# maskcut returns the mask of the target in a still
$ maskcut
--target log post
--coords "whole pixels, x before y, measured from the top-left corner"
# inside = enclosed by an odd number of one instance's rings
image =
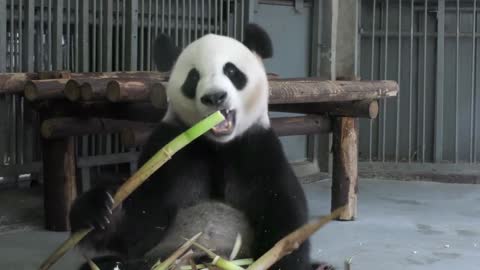
[[[54,139],[55,140],[42,139],[43,161],[44,187],[44,195],[45,225],[47,230],[56,231],[68,231],[70,227],[68,216],[70,208],[77,194],[76,183],[76,166],[74,140],[73,136],[68,138]]]
[[[333,211],[342,206],[347,205],[345,211],[340,215],[339,220],[350,221],[355,219],[357,215],[358,171],[358,167],[357,163],[358,159],[358,124],[356,118],[344,117],[338,117],[333,119],[333,157],[332,180],[332,189],[331,210]]]

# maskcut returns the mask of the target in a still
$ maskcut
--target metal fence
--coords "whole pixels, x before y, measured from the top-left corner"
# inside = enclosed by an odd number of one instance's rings
[[[362,79],[389,79],[398,81],[401,87],[399,98],[380,103],[381,112],[379,119],[372,121],[362,120],[360,127],[360,159],[372,161],[443,162],[478,162],[480,151],[478,143],[480,119],[477,115],[480,102],[478,79],[479,75],[479,46],[477,39],[480,35],[477,31],[479,6],[476,0],[460,1],[440,0],[436,1],[418,0],[362,0],[360,26],[360,75]]]
[[[0,0],[0,72],[16,72],[52,70],[69,70],[75,72],[136,70],[149,70],[153,69],[152,56],[152,44],[157,33],[167,33],[172,36],[178,46],[183,47],[198,37],[211,32],[239,38],[243,36],[246,0],[139,0],[101,0]],[[37,172],[41,169],[41,150],[39,146],[37,115],[20,96],[4,95],[0,97],[0,151],[3,155],[0,170],[0,184],[16,181],[19,174]],[[84,136],[77,139],[77,153],[79,157],[87,157],[133,151],[130,149],[124,149],[120,143],[118,133],[105,136]],[[91,165],[86,165],[82,170],[82,177],[87,179]]]

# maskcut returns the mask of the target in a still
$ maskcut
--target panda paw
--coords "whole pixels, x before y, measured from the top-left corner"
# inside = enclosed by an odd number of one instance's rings
[[[112,210],[114,201],[112,196],[107,189],[101,188],[96,188],[85,193],[76,200],[72,206],[70,214],[70,220],[72,231],[73,232],[84,229],[91,228],[95,230],[105,230],[111,222],[113,213]]]

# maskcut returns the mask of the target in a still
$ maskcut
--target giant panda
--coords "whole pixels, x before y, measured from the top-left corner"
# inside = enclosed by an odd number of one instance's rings
[[[139,166],[144,163],[163,146],[186,129],[217,110],[225,116],[224,121],[177,153],[116,209],[112,212],[114,187],[97,187],[84,193],[74,202],[70,214],[72,232],[93,226],[94,230],[79,244],[83,250],[111,251],[113,255],[94,258],[101,269],[149,269],[155,261],[169,255],[188,238],[199,232],[203,232],[200,242],[220,255],[228,257],[236,238],[240,236],[242,240],[241,250],[237,257],[256,259],[270,249],[280,239],[307,222],[308,212],[305,195],[285,155],[280,142],[270,125],[268,110],[269,87],[263,59],[271,57],[273,53],[272,42],[267,33],[258,25],[248,24],[245,28],[244,41],[214,34],[208,34],[191,43],[182,50],[176,47],[169,37],[162,35],[156,39],[154,59],[159,70],[171,72],[167,88],[168,108],[163,119],[158,125],[144,146],[139,159]],[[304,270],[313,269],[309,256],[309,242],[306,241],[296,250],[279,261],[270,269]]]

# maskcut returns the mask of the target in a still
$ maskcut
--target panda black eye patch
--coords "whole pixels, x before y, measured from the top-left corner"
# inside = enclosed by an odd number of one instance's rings
[[[186,79],[181,88],[183,94],[187,97],[192,99],[195,97],[197,85],[199,81],[200,77],[200,75],[198,71],[194,68],[192,68],[189,72]]]
[[[236,67],[233,63],[229,62],[227,62],[224,66],[223,71],[225,75],[229,78],[236,88],[237,90],[241,90],[246,86],[247,80],[246,75]]]

